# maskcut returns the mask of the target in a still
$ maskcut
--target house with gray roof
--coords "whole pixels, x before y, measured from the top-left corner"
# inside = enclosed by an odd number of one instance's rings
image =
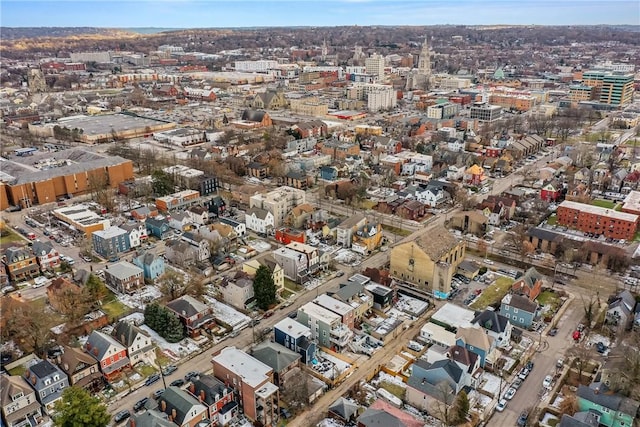
[[[57,366],[47,360],[33,359],[28,364],[24,373],[24,377],[34,390],[38,400],[44,407],[48,413],[52,410],[56,402],[62,398],[62,393],[65,388],[69,386],[69,381],[67,375]]]
[[[201,329],[211,326],[215,323],[212,308],[209,306],[188,295],[185,295],[166,304],[166,306],[178,316],[185,327],[189,336],[194,337],[199,336]]]
[[[137,414],[133,414],[130,419],[126,425],[128,427],[175,427],[176,424],[168,420],[167,415],[155,409],[149,410]]]
[[[367,408],[357,419],[358,427],[408,427],[399,418],[381,409],[377,409]]]
[[[301,355],[275,342],[266,341],[257,345],[250,354],[256,359],[273,369],[274,375],[274,383],[281,388],[284,384],[288,373],[299,366]]]
[[[93,330],[83,348],[90,355],[99,363],[100,369],[107,380],[109,381],[116,378],[122,370],[130,366],[130,361],[127,355],[127,348],[112,337],[100,331]]]
[[[210,374],[201,374],[197,379],[193,380],[191,385],[187,390],[208,408],[207,418],[218,425],[223,426],[228,425],[232,420],[236,418],[239,412],[238,408],[238,404],[234,399],[234,389]]]
[[[117,226],[113,226],[106,229],[94,231],[91,235],[92,243],[94,251],[104,258],[109,259],[116,257],[121,253],[126,252],[131,248],[129,237],[129,233],[125,230]]]
[[[246,211],[245,218],[246,228],[260,234],[265,234],[274,229],[275,223],[275,219],[272,213],[266,210],[261,208],[253,207]]]
[[[163,275],[165,271],[165,262],[163,257],[149,251],[142,253],[133,259],[133,264],[142,269],[143,273],[144,279],[154,280]]]
[[[328,416],[331,418],[336,419],[344,423],[352,423],[357,418],[360,407],[359,405],[343,397],[339,397],[336,401],[329,406],[328,411]]]
[[[105,281],[107,285],[121,293],[131,294],[144,285],[144,279],[143,270],[139,267],[126,261],[122,261],[106,265],[104,270],[105,274]]]
[[[457,395],[462,389],[464,385],[462,381],[464,377],[462,368],[454,361],[449,359],[445,359],[437,361],[431,364],[421,359],[417,359],[412,368],[412,373],[407,382],[405,400],[411,405],[421,410],[434,414],[440,412],[434,409],[441,404],[447,404],[451,405]]]
[[[622,330],[629,328],[634,320],[634,315],[636,304],[635,297],[627,290],[623,290],[612,298],[609,301],[605,319],[606,323],[614,326]]]
[[[166,218],[161,219],[150,217],[145,218],[145,226],[147,230],[148,235],[151,235],[159,239],[164,239],[169,236],[171,229],[169,222]]]
[[[198,255],[196,248],[183,240],[176,239],[172,239],[165,242],[165,258],[170,262],[176,265],[183,266],[188,266],[194,264],[197,260]]]
[[[563,414],[558,427],[599,427],[599,414],[594,411],[583,411],[581,412],[577,412],[572,416],[567,414]]]
[[[134,366],[140,362],[146,362],[154,366],[156,357],[155,350],[151,337],[144,331],[129,321],[125,320],[120,320],[115,326],[112,332],[112,336],[121,344],[127,348],[127,352],[131,365]]]
[[[0,407],[2,411],[2,420],[5,426],[10,427],[18,427],[38,424],[38,420],[42,415],[41,405],[36,398],[34,391],[23,377],[19,376],[13,376],[3,373],[0,376]]]
[[[60,262],[60,258],[58,252],[54,247],[50,240],[44,241],[37,240],[32,244],[32,249],[38,263],[42,271],[48,270],[52,270],[59,266]]]
[[[476,325],[485,330],[483,331],[495,339],[496,345],[498,347],[507,348],[510,344],[511,334],[513,327],[509,320],[504,316],[492,310],[485,310],[477,314],[471,322],[472,325]]]
[[[212,423],[207,418],[207,408],[197,399],[185,390],[174,386],[169,386],[158,400],[158,409],[163,413],[167,415],[168,419],[179,426],[191,426],[195,427],[200,425],[201,422],[203,426],[208,426]]]
[[[538,310],[538,303],[524,296],[511,293],[508,293],[502,298],[500,307],[499,314],[508,320],[511,324],[528,330],[532,325]]]
[[[576,394],[578,402],[578,407],[580,411],[592,411],[599,415],[598,424],[610,427],[632,426],[640,408],[640,402],[609,391],[604,383],[595,382],[587,386],[579,385]]]
[[[301,362],[308,365],[315,357],[316,349],[316,345],[313,341],[311,331],[309,327],[298,322],[288,317],[286,317],[274,325],[274,338],[275,342],[301,355]]]
[[[39,276],[40,274],[40,269],[35,257],[27,248],[12,246],[7,249],[3,258],[2,259],[3,264],[4,264],[10,280],[16,282]]]
[[[83,388],[92,393],[101,390],[105,385],[103,376],[99,368],[97,361],[91,356],[79,348],[63,346],[63,354],[57,358],[57,365],[65,372],[69,379],[70,385]]]

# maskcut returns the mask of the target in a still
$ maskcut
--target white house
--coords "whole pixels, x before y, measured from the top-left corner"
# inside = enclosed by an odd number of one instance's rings
[[[464,175],[464,171],[465,171],[464,167],[458,167],[454,165],[450,165],[447,170],[447,179],[450,180],[457,180],[461,179]]]
[[[460,152],[464,151],[465,145],[465,144],[462,140],[455,138],[451,138],[447,143],[447,147],[449,151],[458,152]]]
[[[415,194],[416,200],[428,206],[433,207],[443,202],[445,197],[444,192],[445,191],[441,189],[429,188],[422,191],[416,191]]]
[[[246,234],[246,224],[233,220],[229,218],[221,217],[223,218],[219,218],[219,221],[224,224],[228,225],[233,228],[238,237],[244,237]]]
[[[181,236],[181,240],[187,243],[193,247],[196,251],[196,256],[198,261],[203,261],[208,260],[211,254],[210,251],[210,244],[208,240],[201,235],[190,232],[186,232]]]
[[[258,233],[266,234],[267,233],[274,228],[275,221],[274,217],[272,213],[263,209],[253,207],[246,212],[245,217],[246,228],[247,228]]]
[[[169,226],[173,229],[181,231],[184,231],[188,225],[192,222],[191,217],[188,213],[182,212],[173,212],[169,220]]]
[[[124,229],[127,233],[131,249],[132,248],[139,247],[143,241],[144,241],[148,238],[147,231],[146,227],[144,223],[129,223],[121,225],[120,228]]]
[[[189,208],[187,212],[190,217],[191,222],[198,225],[204,225],[208,223],[209,219],[209,213],[207,209],[200,206],[194,206]]]

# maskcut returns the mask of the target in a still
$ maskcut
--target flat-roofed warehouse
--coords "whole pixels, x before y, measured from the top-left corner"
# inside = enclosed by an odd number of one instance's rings
[[[68,117],[59,119],[53,127],[51,124],[43,125],[45,128],[49,127],[49,133],[53,136],[53,129],[55,125],[71,130],[76,129],[80,129],[79,140],[86,143],[97,143],[108,142],[115,139],[128,139],[150,135],[155,132],[170,130],[176,127],[176,123],[151,118],[119,113],[120,114],[111,114],[90,116],[82,115]],[[38,133],[41,134],[42,130]]]
[[[62,197],[70,197],[86,193],[91,190],[91,182],[96,183],[103,182],[111,188],[116,188],[122,181],[134,179],[133,166],[131,161],[118,156],[111,156],[92,152],[82,149],[75,148],[52,153],[38,153],[28,157],[16,157],[10,160],[0,158],[0,209],[6,209],[11,206],[20,206],[24,208],[36,205],[53,202]]]

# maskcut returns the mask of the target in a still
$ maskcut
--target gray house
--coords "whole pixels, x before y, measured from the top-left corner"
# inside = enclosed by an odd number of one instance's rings
[[[25,370],[24,377],[36,393],[36,397],[45,408],[47,412],[50,412],[57,401],[61,399],[64,388],[69,387],[69,383],[67,375],[58,367],[47,360],[42,360],[36,359],[30,362]]]
[[[610,300],[608,306],[605,319],[606,323],[614,326],[620,329],[625,329],[631,326],[631,324],[634,319],[634,313],[636,305],[636,301],[633,295],[628,290],[624,290],[619,293]]]
[[[508,294],[502,299],[499,314],[505,317],[514,325],[526,329],[530,328],[533,323],[538,307],[537,303],[524,296],[513,294]]]

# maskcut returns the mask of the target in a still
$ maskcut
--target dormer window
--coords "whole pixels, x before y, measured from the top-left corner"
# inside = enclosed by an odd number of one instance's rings
[[[21,392],[19,392],[12,396],[12,401],[14,401],[15,403],[15,401],[20,399],[25,395]]]
[[[60,380],[60,377],[57,373],[55,376],[54,374],[53,380],[57,382],[58,381]]]
[[[51,380],[50,378],[46,378],[44,381],[44,385],[49,385],[51,384]]]

